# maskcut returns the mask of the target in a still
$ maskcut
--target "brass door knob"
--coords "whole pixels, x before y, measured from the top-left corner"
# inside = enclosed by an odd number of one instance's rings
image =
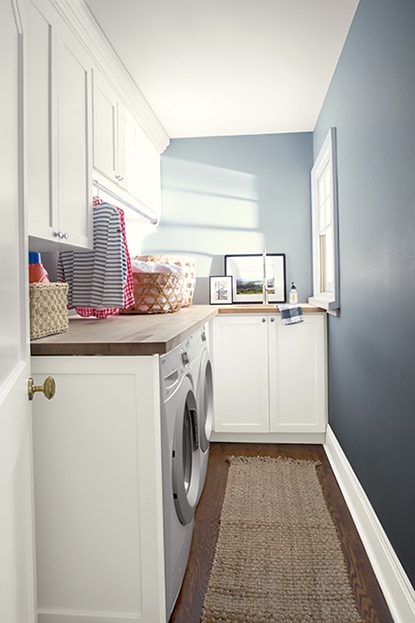
[[[54,378],[49,375],[44,381],[43,385],[37,386],[34,383],[33,379],[31,378],[28,379],[28,394],[29,400],[33,400],[34,394],[37,392],[43,392],[46,398],[50,400],[54,397],[56,389],[56,384]]]

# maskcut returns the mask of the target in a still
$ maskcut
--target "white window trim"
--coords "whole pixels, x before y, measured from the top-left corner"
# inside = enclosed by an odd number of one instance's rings
[[[336,128],[332,127],[329,132],[314,163],[311,173],[312,224],[313,271],[313,296],[308,299],[308,303],[319,306],[337,315],[340,309],[339,272],[338,218],[337,160]],[[320,234],[319,220],[318,183],[319,178],[326,167],[330,165],[331,175],[331,199],[330,204],[333,233],[333,246],[334,286],[332,292],[322,292],[321,281],[321,253],[319,240]]]

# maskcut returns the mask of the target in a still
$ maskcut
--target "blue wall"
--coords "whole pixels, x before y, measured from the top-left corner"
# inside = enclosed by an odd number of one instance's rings
[[[412,0],[361,0],[314,132],[314,152],[316,156],[330,126],[337,126],[339,194],[339,226],[341,313],[339,318],[329,317],[329,398],[330,424],[351,463],[413,584],[415,584],[415,485],[415,329],[414,325],[415,281],[415,4]]]
[[[415,291],[415,1],[411,0],[361,0],[313,135],[297,134],[174,140],[162,158],[163,198],[167,221],[146,242],[146,250],[167,250],[196,253],[201,281],[209,274],[222,274],[222,254],[260,252],[264,245],[271,252],[287,252],[287,278],[298,281],[300,300],[306,300],[312,288],[311,263],[309,174],[314,152],[316,156],[330,126],[337,126],[338,160],[341,317],[329,317],[329,400],[330,424],[357,475],[411,581],[415,585],[415,485],[415,329],[414,325]],[[196,302],[207,302],[207,285],[202,283]]]
[[[196,259],[198,279],[194,303],[208,303],[208,275],[223,275],[223,255],[229,254],[261,253],[264,248],[269,252],[286,253],[288,279],[296,282],[301,300],[305,301],[311,293],[311,235],[309,171],[312,165],[312,133],[297,133],[292,134],[179,139],[173,140],[162,158],[162,189],[163,219],[157,230],[145,239],[142,249],[144,253],[162,251],[192,255]]]

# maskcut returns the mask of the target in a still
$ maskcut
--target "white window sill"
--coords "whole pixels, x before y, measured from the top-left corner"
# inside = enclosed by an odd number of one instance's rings
[[[318,297],[308,297],[308,303],[312,305],[318,306],[326,310],[328,314],[335,316],[340,316],[340,309],[338,303],[331,297],[320,296]]]

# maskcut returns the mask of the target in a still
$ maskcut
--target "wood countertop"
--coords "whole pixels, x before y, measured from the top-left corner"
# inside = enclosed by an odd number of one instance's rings
[[[253,303],[245,304],[216,305],[219,314],[256,314],[273,313],[280,314],[278,307],[275,303],[268,304]],[[303,313],[326,313],[326,311],[322,308],[305,303],[298,303],[298,305],[302,307]]]
[[[31,356],[104,355],[141,355],[164,354],[178,345],[191,334],[217,314],[248,314],[280,313],[275,304],[233,304],[231,305],[192,305],[174,313],[158,314],[131,314],[112,316],[105,319],[70,317],[68,331],[58,334],[31,341]],[[326,313],[321,308],[302,303],[303,313]]]
[[[31,341],[31,356],[97,355],[142,355],[163,354],[171,350],[217,314],[217,308],[209,305],[192,305],[176,312],[163,314],[133,314],[113,316],[103,319],[92,318],[70,317],[68,331],[61,333]]]

